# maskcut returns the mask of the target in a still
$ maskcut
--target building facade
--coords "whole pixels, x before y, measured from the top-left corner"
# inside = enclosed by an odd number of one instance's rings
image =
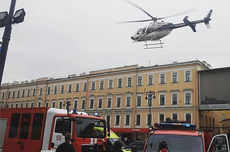
[[[1,108],[8,107],[8,108],[33,107],[43,107],[66,108],[65,104],[66,100],[71,102],[71,109],[76,109],[79,111],[84,111],[91,115],[96,113],[105,118],[115,132],[122,138],[127,137],[129,140],[134,139],[146,139],[149,126],[169,118],[176,120],[183,120],[189,122],[194,123],[199,127],[200,124],[198,98],[198,71],[203,70],[207,70],[208,66],[202,62],[196,60],[185,62],[173,62],[172,64],[158,65],[146,67],[140,67],[136,65],[94,71],[90,71],[89,74],[83,73],[79,75],[70,75],[65,78],[42,78],[35,80],[20,82],[15,81],[13,84],[3,84],[1,90],[0,104]]]

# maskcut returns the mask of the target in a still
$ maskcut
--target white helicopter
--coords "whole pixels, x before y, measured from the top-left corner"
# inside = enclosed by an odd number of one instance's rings
[[[162,22],[157,21],[163,19],[175,16],[182,14],[182,13],[169,16],[165,17],[157,18],[152,16],[143,9],[131,2],[126,0],[127,2],[141,10],[150,17],[150,19],[142,20],[131,21],[119,22],[122,23],[126,23],[141,22],[154,21],[148,25],[150,26],[146,26],[142,28],[137,29],[139,30],[130,38],[135,42],[145,42],[145,49],[163,48],[162,44],[161,39],[169,34],[170,34],[173,29],[180,28],[185,26],[189,26],[193,31],[194,32],[196,32],[195,25],[201,23],[206,23],[204,24],[208,27],[206,28],[210,28],[209,21],[211,20],[210,17],[212,13],[212,10],[210,10],[207,16],[200,20],[190,21],[188,20],[188,16],[185,16],[182,23],[175,24],[161,21]],[[149,41],[155,41],[152,43],[148,43],[146,42],[151,42]],[[154,45],[154,47],[148,47],[151,46]],[[184,11],[183,15],[185,13]]]

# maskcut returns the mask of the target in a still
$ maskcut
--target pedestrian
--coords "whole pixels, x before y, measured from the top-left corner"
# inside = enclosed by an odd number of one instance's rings
[[[113,149],[108,152],[123,152],[121,148],[122,146],[122,145],[120,141],[115,141]]]
[[[159,144],[159,148],[157,152],[169,152],[168,149],[168,147],[166,141],[161,141]]]
[[[96,142],[93,146],[94,152],[107,152],[108,150],[109,149],[107,144],[104,139],[101,139],[102,143],[103,142],[105,149],[100,149],[98,144]]]
[[[70,133],[66,133],[65,136],[65,142],[59,145],[56,151],[57,152],[75,152],[73,145],[72,145],[69,143],[71,139],[71,134]]]

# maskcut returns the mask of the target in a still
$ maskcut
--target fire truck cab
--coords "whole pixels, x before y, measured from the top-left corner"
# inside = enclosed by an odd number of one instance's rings
[[[76,151],[83,152],[88,152],[93,151],[93,144],[98,143],[100,148],[103,149],[103,143],[99,140],[106,139],[106,128],[105,121],[102,117],[90,116],[84,112],[67,112],[67,110],[51,108],[2,108],[0,111],[0,149],[5,152],[19,151],[22,152],[43,152],[56,151],[57,146],[65,141],[64,136],[67,133],[71,133],[72,137],[71,141]],[[97,131],[97,127],[104,128]]]
[[[215,136],[212,140],[212,136],[210,132],[206,131],[197,130],[195,124],[182,123],[164,122],[165,123],[154,124],[155,128],[150,130],[147,141],[144,148],[143,152],[154,152],[158,151],[159,147],[159,143],[162,141],[166,141],[168,148],[170,152],[230,152],[229,149],[229,145],[227,135],[219,135]],[[218,150],[218,143],[220,143],[221,147],[219,147],[219,151]],[[221,148],[224,151],[220,151]]]

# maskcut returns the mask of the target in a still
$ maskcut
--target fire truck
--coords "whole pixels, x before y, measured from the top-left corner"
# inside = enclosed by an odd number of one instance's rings
[[[197,130],[195,124],[186,123],[182,122],[162,122],[164,123],[155,124],[154,127],[150,128],[150,130],[147,141],[144,148],[143,152],[151,152],[155,151],[156,152],[159,148],[159,143],[164,140],[167,144],[169,152],[230,152],[229,149],[229,143],[227,135],[221,134],[223,135],[217,135],[212,138],[211,132],[207,131]]]
[[[104,119],[100,117],[94,116],[90,116],[84,112],[69,111],[69,110],[50,108],[2,108],[0,111],[0,148],[4,152],[19,152],[48,152],[55,151],[59,145],[65,141],[64,135],[67,133],[71,133],[72,137],[71,142],[75,149],[75,151],[82,152],[88,152],[93,151],[93,144],[97,143],[102,150],[103,144],[101,139],[106,139],[106,124]],[[104,128],[99,130],[98,131],[97,127]]]

